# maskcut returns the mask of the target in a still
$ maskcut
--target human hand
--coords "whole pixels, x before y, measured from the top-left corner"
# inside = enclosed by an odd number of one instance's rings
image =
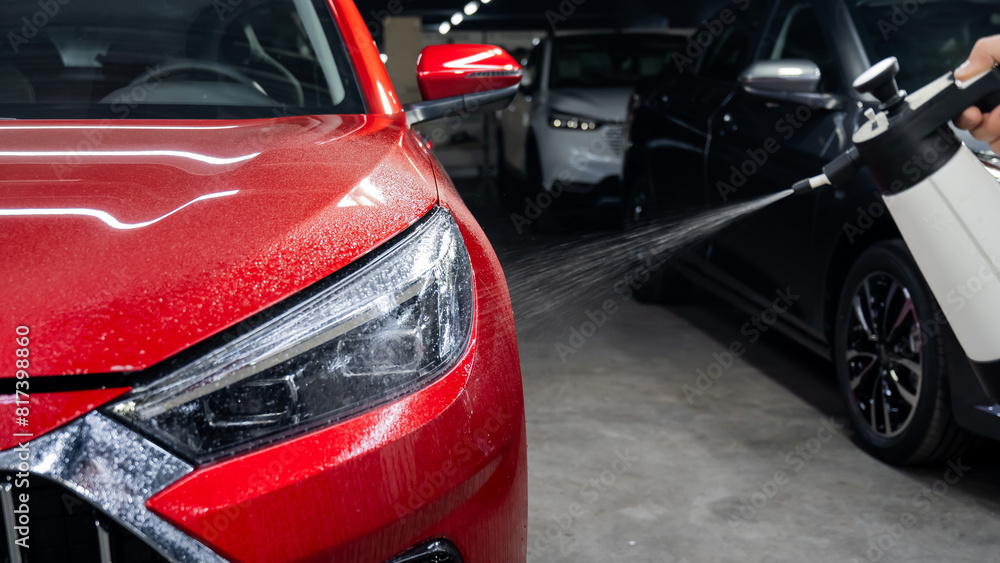
[[[976,107],[970,107],[953,120],[959,128],[969,130],[976,139],[989,143],[994,152],[1000,153],[1000,110],[984,113]],[[955,72],[955,78],[959,81],[969,80],[990,69],[1000,60],[1000,34],[978,40],[967,61],[960,66]]]

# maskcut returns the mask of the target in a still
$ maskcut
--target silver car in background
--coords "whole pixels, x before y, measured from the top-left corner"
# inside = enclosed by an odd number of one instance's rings
[[[592,207],[607,204],[621,204],[622,134],[629,99],[637,81],[658,76],[674,64],[673,53],[686,42],[686,31],[669,29],[655,32],[565,32],[541,40],[526,58],[520,91],[512,104],[498,114],[498,154],[501,200],[512,212],[524,209],[526,196],[531,202],[545,191],[551,198],[575,207]]]

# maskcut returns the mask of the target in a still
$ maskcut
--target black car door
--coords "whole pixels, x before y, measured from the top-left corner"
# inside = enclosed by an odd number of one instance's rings
[[[825,32],[821,17],[813,3],[806,0],[779,0],[756,51],[755,60],[805,59],[814,62],[823,73],[818,92],[828,94],[825,102],[841,104],[834,110],[807,103],[785,101],[749,93],[739,86],[711,124],[712,137],[708,158],[708,198],[716,204],[753,200],[787,189],[797,180],[814,175],[840,150],[845,134],[843,127],[847,85]],[[710,261],[758,301],[770,301],[777,291],[788,289],[800,296],[786,320],[817,336],[817,329],[802,322],[802,311],[822,297],[823,288],[814,283],[816,270],[826,258],[815,255],[814,246],[818,193],[788,197],[753,214],[724,231],[717,237],[711,250]]]
[[[658,204],[662,209],[672,211],[703,207],[706,203],[706,149],[710,136],[710,120],[732,94],[737,75],[749,60],[749,53],[763,18],[766,1],[737,0],[733,2],[708,20],[692,34],[689,41],[674,55],[675,75],[668,85],[655,95],[654,103],[666,109],[662,122],[641,124],[653,130],[646,141],[645,166],[657,191]]]

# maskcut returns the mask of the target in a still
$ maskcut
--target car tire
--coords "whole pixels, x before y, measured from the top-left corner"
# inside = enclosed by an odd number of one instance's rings
[[[894,240],[876,244],[864,252],[851,267],[839,297],[834,338],[834,351],[838,385],[859,445],[876,458],[894,465],[915,465],[941,462],[962,453],[976,438],[956,424],[951,410],[948,376],[947,326],[937,321],[943,314],[903,241]]]

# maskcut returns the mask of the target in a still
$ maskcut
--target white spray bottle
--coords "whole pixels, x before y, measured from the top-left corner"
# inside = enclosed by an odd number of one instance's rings
[[[878,112],[867,110],[867,121],[853,136],[854,147],[823,168],[824,174],[796,183],[792,190],[801,193],[823,185],[845,182],[863,166],[869,167],[889,211],[928,284],[940,304],[945,305],[947,295],[976,276],[994,280],[975,296],[975,302],[963,308],[941,307],[984,386],[995,395],[1000,392],[1000,185],[971,151],[957,138],[948,123],[970,105],[990,111],[1000,106],[1000,70],[994,69],[964,83],[957,83],[951,72],[909,95],[898,88],[895,78],[900,66],[894,57],[874,65],[853,83],[858,92],[873,94],[881,103]]]

